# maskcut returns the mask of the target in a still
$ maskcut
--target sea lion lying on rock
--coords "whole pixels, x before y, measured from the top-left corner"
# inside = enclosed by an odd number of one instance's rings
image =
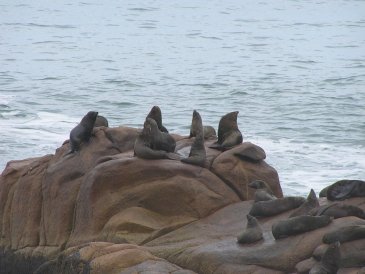
[[[251,182],[247,185],[250,187],[256,189],[255,194],[254,201],[256,202],[263,201],[274,200],[278,198],[273,194],[273,192],[270,187],[266,182],[260,180],[256,180]]]
[[[107,127],[109,126],[108,121],[104,116],[98,115],[97,115],[94,125],[94,127],[100,127],[102,126]]]
[[[191,148],[188,158],[181,159],[182,162],[190,164],[199,166],[204,167],[206,159],[206,154],[204,142],[204,135],[202,121],[200,114],[195,110],[194,109],[193,116],[194,132],[196,136]]]
[[[153,106],[151,110],[145,119],[150,118],[156,121],[157,124],[160,131],[167,133],[168,133],[168,131],[162,124],[162,116],[161,109],[157,106]]]
[[[273,216],[298,207],[303,204],[306,200],[305,198],[301,197],[286,197],[282,198],[279,198],[274,200],[262,201],[261,201],[254,203],[249,213],[251,215],[257,217],[268,217]]]
[[[223,116],[220,120],[218,128],[218,141],[210,146],[210,148],[212,148],[220,150],[226,150],[231,148],[235,146],[236,145],[241,144],[243,140],[242,135],[239,129],[238,128],[237,121],[238,111],[234,111],[236,112],[231,112]]]
[[[68,154],[75,152],[80,150],[80,147],[82,143],[88,142],[91,136],[98,113],[99,112],[90,111],[84,116],[78,125],[71,130],[70,135],[70,146],[71,150]]]
[[[137,138],[135,142],[134,149],[134,155],[140,158],[149,159],[179,159],[179,156],[177,154],[173,153],[175,149],[176,143],[174,139],[167,133],[160,131],[156,122],[156,121],[148,117],[145,121],[143,130]]]
[[[290,218],[285,220],[281,220],[273,224],[272,229],[272,233],[275,239],[285,238],[286,237],[299,234],[320,228],[328,225],[332,220],[332,218],[328,216],[308,216],[302,215],[304,216],[299,216]]]
[[[306,215],[312,215],[310,214],[311,210],[312,210],[319,207],[319,202],[317,197],[313,189],[312,188],[307,198],[306,202],[305,202],[290,215],[289,218],[297,216]]]
[[[247,224],[246,228],[237,238],[237,242],[240,244],[247,244],[256,242],[262,239],[263,238],[263,234],[262,229],[259,223],[256,218],[248,214],[247,217]]]
[[[365,225],[354,225],[350,226],[342,227],[338,229],[331,232],[326,233],[323,237],[322,242],[323,240],[323,243],[329,244],[333,243],[337,241],[341,242],[341,243],[365,238]]]
[[[365,181],[357,180],[340,180],[342,181],[338,181],[327,188],[326,192],[326,196],[328,200],[332,201],[337,200],[343,200],[352,197],[365,197]]]
[[[320,262],[314,265],[312,269],[310,270],[309,274],[334,274],[338,271],[341,258],[340,247],[340,242],[336,242],[329,245]]]
[[[350,216],[355,216],[362,219],[365,219],[365,213],[361,208],[351,205],[335,203],[333,203],[333,204],[321,206],[317,208],[312,209],[309,214],[314,216],[318,216],[325,215],[334,217],[334,219]]]

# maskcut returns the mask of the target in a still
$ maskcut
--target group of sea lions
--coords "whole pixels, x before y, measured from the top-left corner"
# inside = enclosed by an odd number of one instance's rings
[[[287,219],[275,222],[272,226],[272,234],[276,240],[314,230],[328,225],[334,219],[350,216],[355,216],[359,218],[365,219],[365,212],[360,208],[355,206],[336,203],[324,206],[320,206],[319,201],[313,189],[312,188],[307,198],[299,197],[289,197],[279,198],[275,197],[268,184],[263,181],[255,180],[249,184],[249,187],[256,189],[253,205],[247,217],[247,224],[246,228],[237,238],[238,244],[251,244],[259,241],[263,239],[263,232],[259,222],[256,218],[273,216],[294,209]],[[329,246],[319,262],[310,271],[311,274],[327,273],[336,273],[339,267],[339,263],[341,256],[339,249],[341,243],[358,239],[365,239],[365,225],[359,225],[341,228],[324,235],[322,241]],[[358,180],[342,180],[331,185],[321,192],[323,194],[325,190],[327,196],[328,194],[331,200],[343,200],[343,197],[349,198],[352,197],[365,196],[365,192],[361,192],[365,187],[365,182]],[[335,191],[329,192],[334,189]]]
[[[249,187],[256,189],[254,203],[247,217],[247,227],[237,238],[238,244],[250,244],[263,240],[263,232],[259,222],[256,218],[269,217],[294,209],[288,219],[278,221],[272,225],[272,234],[276,240],[320,228],[329,224],[334,219],[349,216],[354,216],[365,219],[365,214],[363,210],[355,206],[346,205],[335,203],[321,207],[315,193],[312,189],[307,198],[299,197],[290,197],[276,198],[268,184],[263,181],[257,180],[250,183]],[[206,157],[204,140],[216,135],[214,128],[210,126],[204,126],[200,114],[194,109],[189,138],[194,138],[188,158],[182,158],[175,152],[176,142],[162,123],[162,115],[159,106],[154,106],[148,114],[144,122],[143,128],[135,141],[134,148],[134,156],[145,159],[167,159],[180,160],[184,163],[205,167]],[[324,235],[323,243],[330,244],[319,263],[313,267],[310,273],[333,273],[337,271],[340,258],[340,243],[356,239],[365,238],[365,226],[360,225],[341,228]],[[218,140],[209,147],[224,151],[242,143],[242,136],[237,124],[238,111],[234,111],[223,116],[220,120],[218,127]],[[108,126],[107,119],[98,115],[98,112],[90,111],[85,115],[77,126],[70,131],[70,154],[79,151],[82,143],[88,142],[92,136],[94,127]],[[322,190],[319,197],[327,197],[329,201],[342,200],[352,197],[365,197],[365,181],[355,180],[341,180]]]
[[[192,144],[190,152],[188,157],[183,159],[175,152],[176,142],[162,123],[162,116],[161,109],[157,106],[153,106],[146,118],[144,122],[143,128],[136,140],[134,146],[134,156],[145,159],[168,159],[177,160],[181,159],[181,162],[204,167],[206,160],[206,154],[204,142],[207,139],[216,136],[216,130],[211,126],[203,126],[202,119],[198,111],[194,110],[193,113],[189,138],[195,138]],[[94,127],[104,126],[108,127],[108,122],[105,117],[98,115],[98,112],[90,111],[85,115],[77,126],[70,131],[70,150],[69,154],[79,151],[82,143],[87,143],[92,135]],[[223,116],[220,120],[218,127],[218,140],[209,147],[220,150],[226,150],[242,143],[242,134],[238,128],[237,121],[238,111],[234,111]]]
[[[134,148],[134,155],[140,158],[147,159],[180,159],[180,155],[175,152],[176,142],[169,134],[167,129],[162,124],[162,116],[160,108],[158,106],[154,106],[149,113],[146,118],[142,132],[137,138]],[[181,159],[181,162],[204,167],[206,160],[206,152],[204,142],[205,139],[216,136],[214,128],[210,126],[203,126],[202,119],[198,111],[194,110],[193,113],[189,138],[195,138],[192,144],[190,152],[188,157]],[[218,132],[218,140],[210,147],[215,149],[224,150],[229,149],[236,145],[242,143],[242,135],[238,128],[237,121],[238,110],[227,114],[222,117],[219,123]]]

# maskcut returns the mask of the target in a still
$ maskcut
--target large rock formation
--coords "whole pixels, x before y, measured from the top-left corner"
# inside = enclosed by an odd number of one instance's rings
[[[346,225],[364,225],[365,221],[355,217],[336,219],[330,226],[275,242],[271,232],[271,226],[274,221],[289,217],[290,211],[271,218],[259,219],[264,231],[264,240],[248,246],[241,246],[236,243],[236,237],[246,226],[246,216],[253,202],[254,192],[247,185],[254,180],[265,180],[277,197],[283,197],[277,172],[263,160],[266,156],[262,148],[247,142],[225,152],[209,149],[212,140],[206,142],[207,161],[206,168],[195,166],[172,160],[144,160],[133,156],[133,145],[139,130],[125,127],[115,128],[96,128],[90,142],[82,145],[80,152],[67,155],[70,145],[66,142],[52,155],[18,161],[9,162],[0,178],[0,269],[32,262],[27,266],[28,272],[18,269],[15,273],[31,273],[38,267],[37,273],[135,273],[151,270],[160,273],[276,273],[292,271],[298,263],[311,257],[314,249],[321,244],[321,236],[332,229]],[[177,142],[176,151],[183,156],[188,155],[192,140],[178,135],[173,135]],[[364,198],[351,199],[352,204],[365,208]]]

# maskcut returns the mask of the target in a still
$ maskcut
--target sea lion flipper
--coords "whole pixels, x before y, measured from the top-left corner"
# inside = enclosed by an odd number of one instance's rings
[[[167,153],[166,154],[167,158],[173,160],[179,160],[181,159],[180,155],[179,155],[175,153],[169,152]]]

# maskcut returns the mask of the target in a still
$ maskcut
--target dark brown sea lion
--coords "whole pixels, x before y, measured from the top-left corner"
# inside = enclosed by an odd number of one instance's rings
[[[193,115],[193,119],[195,139],[191,147],[190,153],[188,158],[181,159],[182,162],[190,164],[199,166],[204,167],[206,159],[206,154],[204,142],[204,134],[201,116],[200,115],[196,110],[194,110]],[[193,124],[192,127],[193,129]]]
[[[104,116],[98,115],[95,122],[94,127],[98,127],[102,126],[107,127],[109,126],[108,121]]]
[[[322,239],[323,243],[330,244],[338,241],[341,242],[341,243],[365,238],[365,225],[353,225],[349,226],[346,226],[327,233],[324,235]]]
[[[365,197],[365,181],[357,180],[341,180],[337,182],[328,187],[326,194],[328,200],[334,201],[335,200],[343,200],[352,197]]]
[[[297,216],[306,215],[310,215],[310,212],[314,209],[319,207],[319,202],[317,197],[316,194],[312,188],[309,194],[305,203],[304,203],[298,208],[293,212],[291,214],[289,217],[289,218]]]
[[[84,116],[78,125],[71,130],[70,135],[70,145],[71,151],[67,154],[80,150],[80,145],[83,143],[88,142],[92,134],[96,118],[97,118],[98,112],[90,111]]]
[[[340,246],[340,242],[336,242],[329,245],[320,262],[314,265],[312,269],[310,270],[309,274],[336,274],[339,268],[339,266],[341,259]]]
[[[277,199],[270,187],[266,182],[260,180],[256,180],[251,182],[247,185],[250,187],[256,189],[255,194],[254,200],[255,202],[264,201],[273,200]]]
[[[302,233],[320,228],[325,226],[329,224],[333,219],[328,216],[311,216],[304,215],[300,216],[294,217],[284,220],[281,220],[273,224],[272,229],[272,233],[275,239],[284,238],[293,235],[301,234]]]
[[[162,124],[162,116],[161,109],[157,106],[153,106],[151,110],[145,119],[150,118],[156,121],[157,124],[160,131],[167,133],[168,133],[168,131]]]
[[[145,121],[143,130],[137,138],[135,142],[134,149],[134,155],[140,158],[149,159],[178,159],[177,155],[173,153],[175,149],[176,143],[174,139],[168,134],[160,131],[157,124],[155,120],[148,117]]]
[[[214,128],[214,127],[207,125],[209,126],[203,126],[204,134],[204,139],[208,139],[214,137],[216,137],[216,132]]]
[[[355,216],[362,219],[365,219],[365,213],[361,208],[351,205],[341,204],[337,203],[333,203],[333,204],[321,206],[317,208],[312,210],[309,215],[319,216],[324,215],[330,216],[335,218],[334,219],[350,216]]]
[[[201,120],[200,114],[195,110],[193,112],[192,121],[190,129],[190,133],[189,138],[196,137],[198,132],[201,132],[199,119]],[[211,126],[203,126],[204,139],[207,139],[211,137],[216,136],[216,132],[214,128]],[[198,116],[199,114],[199,118]]]
[[[285,197],[283,198],[279,198],[274,200],[262,201],[261,201],[254,203],[249,213],[251,215],[257,217],[267,217],[276,215],[284,212],[298,207],[303,204],[306,200],[305,198],[301,197]]]
[[[327,191],[330,186],[328,186],[326,187],[320,191],[319,196],[320,197],[326,197],[327,195]]]
[[[220,120],[218,128],[218,141],[209,147],[212,148],[222,150],[226,150],[231,148],[236,145],[241,144],[243,140],[242,135],[239,129],[238,128],[237,121],[238,111],[237,111],[226,114]]]
[[[263,234],[262,229],[259,223],[256,218],[250,215],[247,215],[247,224],[246,228],[237,238],[237,242],[241,244],[247,244],[256,242],[262,239],[263,238]]]

